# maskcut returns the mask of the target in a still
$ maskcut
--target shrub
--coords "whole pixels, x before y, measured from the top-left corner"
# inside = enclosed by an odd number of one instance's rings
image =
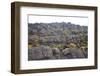
[[[68,47],[71,48],[76,48],[77,47],[75,43],[69,43]]]

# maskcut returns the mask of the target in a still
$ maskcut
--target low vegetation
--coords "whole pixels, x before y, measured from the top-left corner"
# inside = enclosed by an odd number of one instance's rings
[[[28,48],[32,50],[33,49],[37,47],[40,48],[42,46],[48,47],[52,49],[55,48],[56,48],[60,50],[59,54],[60,56],[59,58],[63,59],[64,58],[62,53],[64,52],[61,52],[67,48],[71,48],[70,49],[76,48],[77,50],[81,50],[83,52],[84,50],[85,54],[83,58],[86,58],[87,57],[88,43],[87,44],[88,40],[88,28],[87,26],[77,25],[73,24],[69,22],[67,23],[63,22],[59,23],[57,22],[53,22],[55,23],[32,23],[34,24],[30,23],[28,25],[28,43],[29,47]],[[49,58],[52,59],[58,59],[54,57],[51,57],[53,58]],[[29,54],[31,54],[30,52]],[[36,58],[35,60],[37,60]],[[30,58],[30,55],[29,56]]]

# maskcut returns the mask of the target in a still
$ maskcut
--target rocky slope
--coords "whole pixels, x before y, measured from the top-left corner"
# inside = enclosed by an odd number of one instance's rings
[[[32,24],[32,23],[30,24],[29,22],[28,27],[28,45],[32,47],[29,47],[28,54],[29,57],[27,58],[30,60],[52,59],[66,59],[64,58],[68,59],[69,57],[69,59],[78,58],[85,58],[89,57],[87,56],[88,50],[87,52],[88,42],[87,44],[88,40],[88,27],[86,26],[82,26],[73,24],[69,22],[67,23],[63,22],[59,23],[57,22],[53,22],[55,23],[36,23]],[[65,54],[65,52],[69,52],[72,54]],[[47,51],[44,50],[47,49]],[[58,52],[57,53],[57,54],[54,53]],[[55,49],[57,50],[54,50]],[[68,51],[69,50],[71,51]],[[45,56],[46,55],[48,56]],[[39,57],[36,57],[37,56]]]

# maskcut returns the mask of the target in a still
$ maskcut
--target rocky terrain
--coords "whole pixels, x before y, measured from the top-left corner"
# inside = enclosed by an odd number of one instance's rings
[[[28,60],[39,60],[56,59],[70,59],[83,58],[87,58],[88,56],[88,42],[87,44],[88,40],[88,27],[83,25],[83,26],[73,24],[69,22],[68,23],[64,22],[58,23],[59,22],[55,22],[51,23],[32,23],[34,24],[30,23],[28,25]]]

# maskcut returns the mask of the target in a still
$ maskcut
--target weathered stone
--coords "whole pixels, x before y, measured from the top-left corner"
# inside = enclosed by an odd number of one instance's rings
[[[88,49],[87,48],[83,48],[81,49],[86,59],[88,56]]]
[[[30,48],[28,52],[29,58],[29,60],[34,60],[43,59],[43,57],[44,57],[40,48],[36,47],[35,47],[31,49]]]
[[[52,49],[48,46],[42,46],[40,47],[42,52],[42,53],[45,59],[46,58],[51,58],[53,56]]]
[[[61,52],[60,51],[58,48],[53,48],[52,51],[53,51],[53,55],[55,59],[60,59],[61,58],[60,55]]]
[[[28,50],[28,56],[29,54],[28,60],[36,60],[47,59],[52,58],[53,55],[52,50],[50,47],[46,46],[42,46],[38,47],[35,47],[31,49]]]
[[[82,52],[83,51],[77,48],[67,48],[63,50],[62,51],[64,56],[65,54],[66,58],[85,58],[84,53]]]
[[[52,48],[53,54],[59,54],[60,52],[61,51],[57,48]]]

